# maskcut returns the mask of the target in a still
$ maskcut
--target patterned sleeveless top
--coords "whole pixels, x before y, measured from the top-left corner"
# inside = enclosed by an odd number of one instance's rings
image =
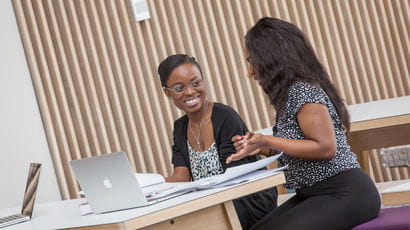
[[[194,181],[200,179],[209,177],[214,175],[223,174],[223,169],[219,157],[215,141],[206,151],[198,151],[192,148],[192,147],[188,141],[188,151],[190,160],[190,164],[192,176]]]
[[[354,153],[350,151],[350,147],[347,143],[346,136],[343,131],[343,126],[335,108],[330,99],[323,89],[317,86],[299,81],[295,83],[289,88],[288,99],[284,113],[276,118],[276,124],[273,128],[273,136],[291,139],[306,139],[298,124],[297,118],[297,114],[302,105],[306,103],[319,103],[326,106],[330,114],[333,125],[335,130],[337,146],[337,151],[334,158],[330,160],[313,161],[295,158],[285,154],[278,160],[280,166],[288,165],[288,169],[285,172],[286,180],[285,187],[289,189],[297,189],[310,186],[316,183],[326,179],[348,169],[360,167]]]

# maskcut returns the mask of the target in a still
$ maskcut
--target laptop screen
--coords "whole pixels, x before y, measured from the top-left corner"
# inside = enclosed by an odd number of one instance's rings
[[[24,196],[22,209],[21,214],[26,215],[31,217],[33,212],[34,204],[40,173],[41,164],[37,163],[31,163],[30,165],[28,178],[27,181]]]

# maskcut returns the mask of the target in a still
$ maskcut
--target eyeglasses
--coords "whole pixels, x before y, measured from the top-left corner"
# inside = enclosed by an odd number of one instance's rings
[[[165,88],[172,91],[176,94],[180,94],[184,92],[187,88],[188,87],[190,87],[192,89],[197,89],[202,88],[202,87],[204,83],[202,79],[196,79],[187,84],[177,84],[171,88],[165,87],[163,88]]]

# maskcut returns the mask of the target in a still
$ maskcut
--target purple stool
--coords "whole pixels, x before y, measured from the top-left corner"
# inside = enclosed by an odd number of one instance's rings
[[[410,206],[403,206],[405,207],[385,208],[380,210],[379,216],[374,219],[362,224],[355,227],[351,230],[394,230],[406,230],[410,229]]]

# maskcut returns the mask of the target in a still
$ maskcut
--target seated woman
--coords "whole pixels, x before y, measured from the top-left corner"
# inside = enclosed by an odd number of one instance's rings
[[[360,167],[353,152],[347,142],[346,134],[349,130],[349,115],[341,97],[332,83],[326,71],[319,61],[310,43],[301,30],[291,23],[278,19],[265,17],[259,20],[247,33],[245,37],[245,51],[249,66],[249,76],[257,81],[269,98],[272,105],[276,111],[276,123],[273,129],[273,136],[249,133],[244,136],[236,136],[232,139],[238,152],[227,158],[227,163],[257,154],[262,154],[268,156],[277,152],[285,152],[278,161],[280,166],[289,165],[285,172],[286,180],[285,188],[296,190],[296,195],[274,210],[257,223],[251,229],[280,229],[285,230],[302,229],[306,230],[329,229],[350,229],[377,216],[380,208],[380,198],[377,190],[372,180]],[[259,148],[268,148],[272,151],[258,152]]]
[[[166,178],[166,182],[180,182],[200,179],[223,173],[226,168],[259,160],[257,156],[246,157],[227,165],[226,161],[227,157],[236,152],[231,140],[233,136],[246,134],[248,129],[236,111],[224,104],[208,101],[201,68],[194,58],[184,54],[178,54],[167,57],[159,66],[158,71],[163,89],[167,97],[172,100],[176,107],[184,111],[186,115],[175,121],[173,133],[172,162],[174,166],[174,171],[172,175]],[[275,208],[277,203],[277,192],[275,187],[234,200],[233,202],[243,229],[247,229]]]

